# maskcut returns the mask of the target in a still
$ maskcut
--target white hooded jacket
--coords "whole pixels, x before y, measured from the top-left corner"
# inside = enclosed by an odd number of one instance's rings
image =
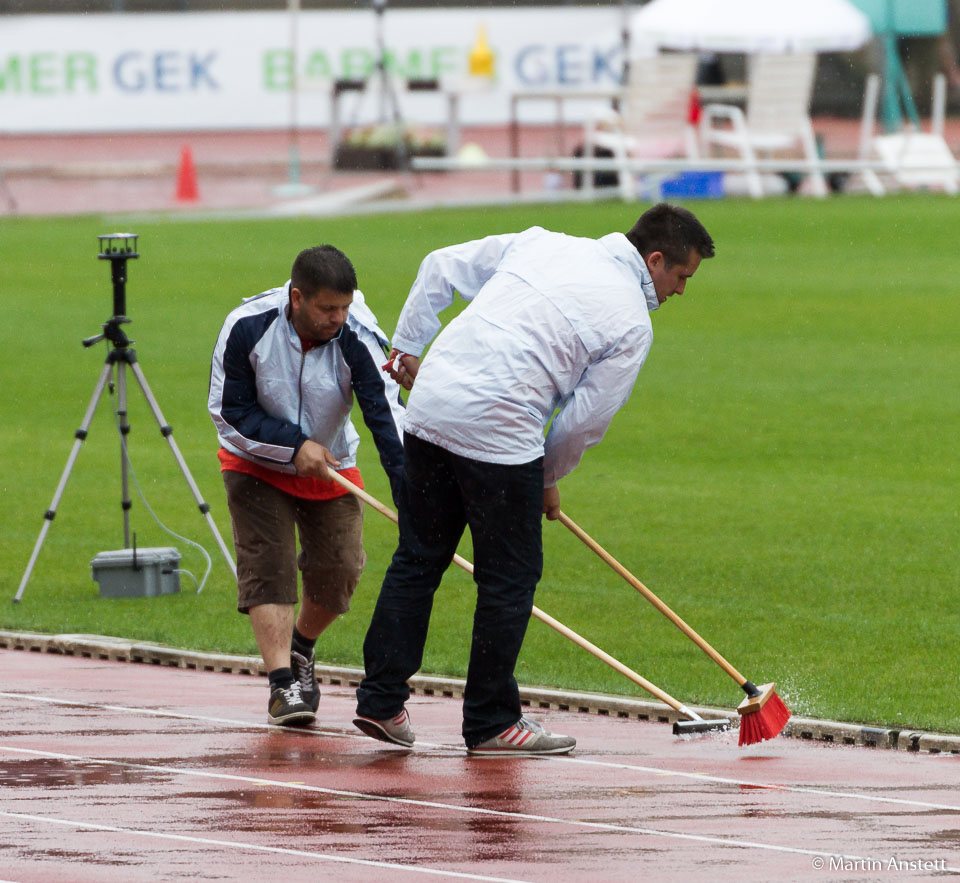
[[[419,357],[440,328],[439,312],[452,304],[455,291],[471,303],[437,336],[424,360],[408,400],[404,428],[413,435],[456,453],[485,463],[522,464],[544,455],[545,487],[550,487],[576,467],[586,449],[600,442],[616,411],[626,402],[653,341],[649,312],[658,306],[654,285],[640,254],[621,232],[597,240],[570,236],[534,227],[521,233],[492,236],[435,251],[425,258],[399,319],[392,346]]]

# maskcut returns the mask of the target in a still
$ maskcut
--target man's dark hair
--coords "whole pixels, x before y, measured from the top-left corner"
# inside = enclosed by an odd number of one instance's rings
[[[357,287],[357,278],[353,265],[343,252],[331,245],[323,245],[302,250],[295,260],[291,272],[291,286],[297,288],[307,297],[311,297],[322,289],[330,289],[338,293],[352,294]]]
[[[701,258],[712,258],[715,253],[713,240],[702,224],[689,210],[665,203],[659,203],[643,213],[626,235],[644,259],[657,250],[663,254],[669,266],[688,263],[690,248],[695,249]]]

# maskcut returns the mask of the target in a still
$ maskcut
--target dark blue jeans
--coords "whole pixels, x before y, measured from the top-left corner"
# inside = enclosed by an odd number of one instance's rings
[[[396,716],[409,696],[408,679],[420,669],[434,595],[452,558],[465,527],[469,525],[473,541],[477,599],[463,709],[463,735],[468,748],[500,733],[521,718],[521,708],[514,670],[533,605],[534,592],[542,573],[543,458],[521,465],[499,465],[468,459],[407,434],[404,441],[404,469],[399,511],[399,544],[387,571],[364,644],[365,676],[358,689],[358,714],[380,720]]]

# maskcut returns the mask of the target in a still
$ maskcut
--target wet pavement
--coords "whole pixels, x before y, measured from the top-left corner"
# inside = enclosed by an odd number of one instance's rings
[[[707,873],[720,880],[928,878],[960,872],[960,757],[849,747],[782,739],[738,749],[736,732],[677,738],[665,724],[550,710],[533,712],[551,728],[578,737],[578,748],[569,758],[467,758],[459,736],[460,700],[415,695],[408,705],[418,742],[412,751],[369,740],[351,726],[355,697],[350,688],[324,686],[317,727],[288,731],[265,724],[266,682],[263,678],[0,649],[0,878],[21,881],[255,880],[289,873],[339,881],[425,878],[550,881],[661,879]]]
[[[287,131],[255,131],[86,134],[49,136],[0,134],[0,216],[90,213],[161,213],[188,217],[213,213],[298,214],[336,214],[373,201],[387,208],[429,206],[441,202],[457,203],[511,198],[513,181],[510,172],[474,170],[452,173],[435,172],[345,171],[332,169],[330,143],[324,130],[302,131],[293,140]],[[529,126],[520,132],[519,151],[524,156],[569,154],[580,137],[579,127]],[[506,126],[464,127],[462,141],[493,157],[510,155],[510,136]],[[525,196],[542,196],[559,182],[539,172],[524,172],[518,182]],[[197,197],[188,199],[178,198],[183,150],[189,149]]]
[[[517,198],[548,200],[572,196],[572,175],[527,170],[515,176],[511,172],[476,169],[430,173],[352,172],[331,169],[331,146],[325,131],[231,131],[86,134],[47,136],[0,134],[0,216],[90,213],[121,214],[161,213],[188,217],[225,213],[277,216],[338,214],[349,210],[414,208],[445,204],[502,202]],[[580,125],[520,125],[515,150],[520,157],[568,157],[583,140]],[[830,117],[814,118],[814,130],[823,140],[826,159],[843,160],[857,156],[861,120]],[[515,149],[508,126],[463,127],[460,142],[492,158],[508,158]],[[197,198],[178,198],[183,149],[189,149]],[[960,117],[946,120],[945,137],[955,155],[960,153]]]

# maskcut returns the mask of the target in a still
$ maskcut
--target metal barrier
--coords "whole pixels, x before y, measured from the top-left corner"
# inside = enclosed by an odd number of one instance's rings
[[[667,177],[685,172],[734,172],[743,173],[750,170],[776,174],[809,174],[815,170],[827,175],[834,173],[861,176],[869,172],[894,176],[899,167],[883,161],[854,159],[822,160],[815,162],[798,159],[759,159],[751,163],[740,160],[716,158],[680,159],[613,159],[585,156],[581,157],[516,157],[488,158],[482,161],[463,161],[454,157],[416,157],[411,160],[412,170],[420,172],[448,171],[573,172],[581,172],[583,184],[583,197],[589,199],[597,194],[592,175],[597,172],[627,172],[638,175]],[[928,169],[910,165],[910,171],[924,170],[955,171],[960,170],[960,166],[955,161],[952,166],[941,163],[931,164]]]

